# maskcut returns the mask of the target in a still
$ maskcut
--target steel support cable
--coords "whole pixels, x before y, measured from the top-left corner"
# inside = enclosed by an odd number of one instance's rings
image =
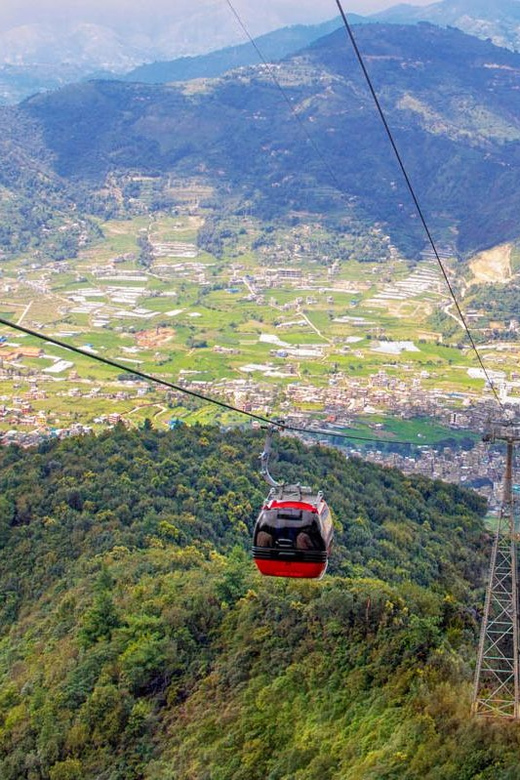
[[[367,69],[348,20],[340,2],[336,0],[337,5],[373,98],[415,206],[433,252],[472,348],[488,384],[491,389],[496,401],[502,410],[505,410],[495,386],[479,352],[455,293],[446,270],[438,252],[437,248],[398,148]],[[295,110],[273,69],[263,55],[255,40],[249,32],[246,26],[230,0],[225,0],[237,21],[268,71],[272,80],[280,91],[291,112],[299,124],[316,153],[328,171],[342,196],[346,198],[346,193],[331,167]]]
[[[371,442],[410,445],[416,444],[415,442],[400,440],[390,440],[353,434],[346,434],[325,429],[312,428],[308,429],[289,425],[279,420],[272,420],[264,416],[249,412],[217,399],[189,389],[110,359],[96,354],[51,336],[46,335],[40,332],[12,322],[0,316],[0,324],[17,331],[84,357],[92,361],[96,361],[149,382],[163,386],[167,388],[217,406],[244,416],[267,425],[273,425],[281,430],[308,435],[322,435],[337,438],[349,439]]]
[[[345,28],[366,81],[394,153],[427,237],[443,276],[450,294],[454,302],[456,309],[477,359],[496,400],[501,409],[504,409],[495,386],[485,366],[472,335],[458,301],[455,292],[439,254],[414,188],[403,161],[385,114],[353,32],[342,5],[341,0],[335,0]]]

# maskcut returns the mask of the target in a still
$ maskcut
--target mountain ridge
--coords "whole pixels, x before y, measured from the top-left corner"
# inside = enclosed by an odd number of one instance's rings
[[[368,91],[341,29],[281,62],[277,67],[277,85],[265,65],[243,68],[212,80],[166,86],[104,81],[69,87],[24,101],[19,110],[36,122],[51,153],[55,172],[69,181],[83,179],[100,188],[109,172],[175,173],[187,177],[200,170],[223,201],[251,202],[261,219],[287,219],[294,213],[325,213],[343,227],[348,219],[381,224],[408,256],[416,256],[426,242]],[[451,242],[464,254],[518,237],[516,218],[520,147],[519,56],[453,29],[445,30],[425,23],[415,27],[376,24],[358,27],[358,39],[419,197],[440,240]],[[280,93],[280,85],[298,117],[298,123]]]
[[[516,0],[493,0],[493,4],[486,0],[475,2],[469,0],[443,0],[424,6],[415,6],[403,3],[372,15],[369,20],[402,24],[424,21],[443,26],[454,26],[466,33],[482,39],[490,39],[495,45],[514,50],[520,49],[520,3]]]
[[[248,41],[232,45],[224,38],[200,35],[200,43],[191,45],[185,40],[181,31],[162,29],[149,34],[132,29],[126,31],[85,21],[55,26],[48,23],[27,24],[0,33],[0,44],[3,54],[0,64],[0,100],[9,103],[18,102],[36,92],[59,88],[67,84],[93,78],[123,78],[127,80],[143,80],[152,84],[157,78],[171,80],[170,71],[175,79],[182,80],[193,77],[217,75],[236,65],[254,64],[258,62],[258,54]],[[294,51],[339,25],[333,20],[316,24],[286,26],[256,37],[268,57],[278,59]],[[222,19],[212,30],[227,29]],[[198,23],[204,30],[208,20],[203,17]],[[177,57],[171,62],[166,60],[168,55]],[[209,39],[213,42],[207,54]],[[230,38],[238,38],[236,31]]]
[[[233,16],[222,9],[212,8],[198,11],[182,21],[166,14],[160,26],[147,17],[137,25],[130,16],[120,23],[95,16],[50,25],[42,20],[11,28],[0,33],[3,55],[0,65],[0,99],[11,104],[39,91],[58,88],[69,82],[99,77],[135,78],[150,82],[218,75],[238,64],[254,64],[256,55],[247,43],[240,44],[238,30],[229,28]],[[425,6],[399,4],[383,11],[363,16],[348,12],[349,23],[378,23],[415,24],[423,20],[443,26],[451,25],[482,39],[490,38],[495,44],[515,50],[520,48],[518,0],[482,0],[478,4],[466,0],[444,0]],[[300,41],[308,43],[314,27],[319,38],[321,28],[331,25],[340,26],[340,19],[313,24],[286,26],[287,20],[282,12],[262,19],[251,9],[246,20],[247,27],[265,50],[267,58],[279,59],[297,48],[287,49],[293,28],[306,28]],[[266,25],[272,32],[265,33]]]
[[[126,81],[137,81],[145,83],[164,83],[170,81],[183,81],[195,78],[210,78],[218,76],[230,69],[259,64],[259,54],[250,42],[193,57],[186,57],[167,62],[156,62],[143,65],[127,73],[121,78]],[[256,46],[267,61],[277,61],[308,45],[313,41],[326,35],[339,27],[341,23],[339,18],[316,25],[296,25],[271,32],[255,39]],[[363,17],[355,17],[359,20]]]

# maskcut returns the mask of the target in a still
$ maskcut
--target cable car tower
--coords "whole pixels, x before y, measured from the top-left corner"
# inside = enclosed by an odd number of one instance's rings
[[[506,467],[503,489],[503,500],[491,556],[489,581],[486,596],[475,675],[472,711],[475,715],[520,720],[519,629],[517,542],[520,536],[516,521],[513,491],[513,463],[514,445],[520,441],[520,426],[510,425],[495,425],[484,438],[485,442],[505,441],[507,446]]]

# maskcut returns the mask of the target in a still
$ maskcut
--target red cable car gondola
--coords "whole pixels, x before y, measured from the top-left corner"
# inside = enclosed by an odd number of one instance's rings
[[[253,558],[259,571],[265,575],[287,577],[312,578],[321,578],[326,571],[333,534],[332,522],[329,509],[321,492],[315,493],[308,488],[298,485],[287,485],[278,483],[269,475],[268,466],[272,434],[275,426],[271,426],[268,431],[265,447],[261,457],[263,475],[272,488],[256,522],[253,538]]]

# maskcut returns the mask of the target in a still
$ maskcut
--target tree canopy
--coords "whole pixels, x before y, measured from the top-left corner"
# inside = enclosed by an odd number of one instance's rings
[[[470,491],[370,465],[324,447],[309,448],[294,438],[282,437],[277,444],[272,473],[323,489],[334,514],[336,541],[328,575],[319,583],[261,578],[248,555],[252,527],[266,491],[257,468],[262,432],[182,425],[169,432],[117,429],[105,435],[47,442],[34,451],[9,447],[0,451],[0,589],[2,620],[0,651],[0,776],[6,780],[264,780],[337,780],[375,778],[508,778],[516,765],[517,729],[469,720],[469,696],[488,540],[482,520],[486,504]]]

